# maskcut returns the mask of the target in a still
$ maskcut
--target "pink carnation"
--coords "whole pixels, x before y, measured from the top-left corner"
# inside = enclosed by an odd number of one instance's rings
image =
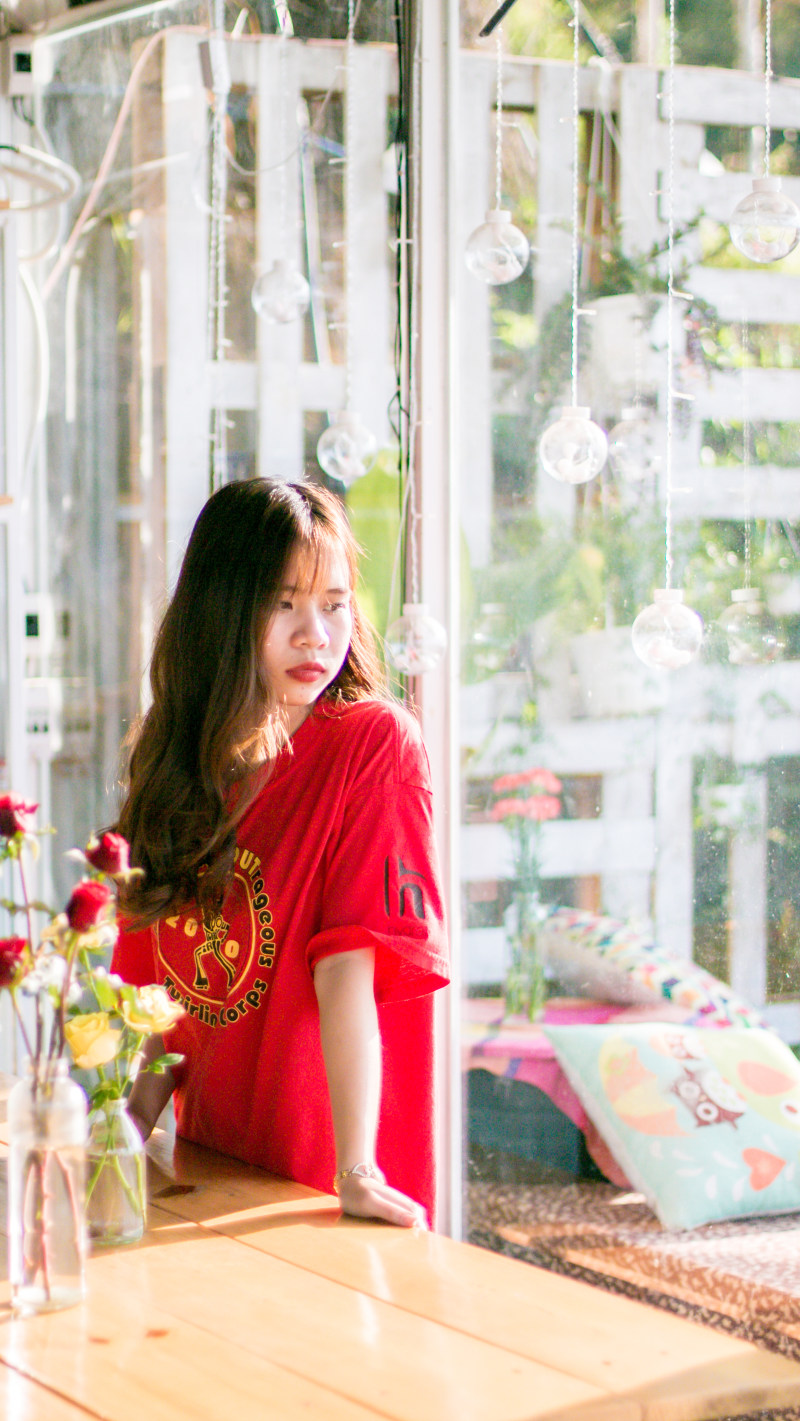
[[[18,832],[25,832],[28,828],[26,821],[38,809],[38,804],[25,802],[21,797],[11,793],[0,795],[0,837],[11,838]]]
[[[494,793],[502,794],[517,790],[526,786],[552,794],[557,794],[561,792],[562,786],[561,782],[553,772],[543,767],[535,767],[527,770],[504,775],[495,780],[492,787]]]
[[[526,817],[528,801],[521,799],[508,798],[499,801],[490,809],[490,816],[492,820],[499,820],[513,816]]]
[[[543,794],[532,797],[524,802],[524,813],[526,817],[538,821],[551,820],[560,817],[561,811],[561,804],[559,799],[552,795]]]
[[[529,772],[529,781],[533,787],[553,795],[562,793],[562,782],[552,771],[546,768],[538,768]]]

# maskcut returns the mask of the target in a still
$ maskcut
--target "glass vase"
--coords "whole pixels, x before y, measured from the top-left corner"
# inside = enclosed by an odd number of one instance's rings
[[[542,1015],[549,992],[547,976],[538,941],[542,909],[537,895],[519,895],[511,905],[506,922],[510,954],[505,980],[505,1016],[524,1016],[533,1023]]]
[[[86,1213],[89,1235],[93,1245],[109,1245],[136,1242],[142,1237],[146,1222],[146,1175],[144,1143],[129,1115],[123,1099],[111,1099],[91,1114],[89,1124],[90,1130],[87,1148],[88,1176],[86,1190]]]
[[[9,1169],[8,1224],[9,1271],[13,1309],[25,1316],[78,1304],[85,1294],[86,1239],[84,1201],[87,1106],[84,1091],[69,1077],[66,1060],[28,1063],[26,1075],[12,1088],[8,1101]]]

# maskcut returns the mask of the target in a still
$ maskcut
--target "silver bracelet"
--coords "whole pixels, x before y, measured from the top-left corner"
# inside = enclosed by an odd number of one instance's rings
[[[353,1166],[339,1171],[334,1175],[333,1184],[334,1190],[338,1196],[340,1183],[351,1176],[374,1179],[380,1178],[379,1173],[374,1164],[363,1162],[359,1162]]]

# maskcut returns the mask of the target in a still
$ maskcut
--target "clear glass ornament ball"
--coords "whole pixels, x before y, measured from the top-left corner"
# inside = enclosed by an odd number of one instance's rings
[[[800,212],[795,203],[780,191],[780,179],[776,177],[764,177],[753,181],[752,191],[743,198],[734,210],[729,223],[730,236],[734,246],[751,261],[764,264],[780,260],[794,250],[800,240]]]
[[[654,592],[654,601],[638,614],[632,627],[632,642],[635,653],[647,666],[671,670],[680,668],[694,659],[700,651],[703,639],[703,624],[698,614],[683,603],[683,591],[671,589],[659,589]]]
[[[348,487],[367,472],[374,461],[378,449],[377,440],[358,415],[350,411],[342,411],[336,417],[335,422],[324,431],[317,444],[317,459],[324,472]]]
[[[766,608],[761,598],[759,589],[734,589],[731,595],[731,605],[723,611],[717,623],[727,639],[729,662],[739,665],[766,664],[777,660],[786,647],[778,625]]]
[[[530,252],[528,240],[522,232],[511,223],[509,211],[494,209],[486,213],[486,221],[472,232],[466,244],[465,255],[466,264],[470,272],[488,285],[501,285],[511,282],[521,275],[527,264]]]
[[[422,603],[404,603],[402,616],[390,625],[386,633],[385,642],[387,655],[392,665],[403,674],[413,676],[433,669],[439,662],[444,654],[447,643],[446,629],[429,614],[428,606]]]
[[[608,462],[614,476],[628,483],[641,483],[653,478],[661,463],[658,447],[658,433],[655,422],[643,410],[633,407],[622,411],[621,420],[608,432]]]
[[[308,308],[310,300],[310,287],[304,276],[289,262],[281,258],[274,262],[273,266],[255,282],[251,295],[252,306],[261,320],[273,324],[285,324],[302,317]]]
[[[540,440],[539,449],[540,460],[545,471],[558,481],[570,484],[587,482],[599,473],[606,461],[608,450],[608,442],[605,432],[590,419],[590,410],[585,407],[564,407],[560,412],[560,417],[546,429]]]

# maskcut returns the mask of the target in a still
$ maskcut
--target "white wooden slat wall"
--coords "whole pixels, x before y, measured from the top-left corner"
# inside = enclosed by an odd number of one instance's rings
[[[600,720],[588,717],[548,719],[535,757],[561,774],[595,774],[603,777],[603,814],[595,821],[557,822],[543,825],[543,870],[549,876],[599,874],[606,909],[651,919],[659,940],[681,955],[691,956],[693,927],[692,760],[710,749],[747,767],[754,799],[762,809],[730,845],[732,983],[754,1002],[764,1002],[766,977],[766,760],[800,752],[800,664],[786,662],[756,669],[694,666],[674,678],[662,713]],[[619,140],[617,201],[627,251],[642,252],[665,239],[668,144],[665,74],[636,64],[612,72],[597,64],[580,72],[581,107],[611,109]],[[508,59],[504,67],[506,104],[536,109],[538,136],[538,228],[534,235],[537,318],[570,287],[569,225],[572,191],[570,66]],[[762,76],[721,70],[680,68],[674,73],[675,159],[674,218],[679,226],[701,213],[726,224],[735,205],[750,188],[750,175],[700,171],[706,124],[730,125],[755,129],[765,121]],[[693,389],[692,419],[675,440],[675,518],[744,517],[746,494],[754,517],[800,519],[800,446],[797,468],[757,467],[747,479],[742,468],[708,468],[700,461],[702,420],[742,419],[742,374],[717,372]],[[695,252],[684,286],[716,307],[723,320],[800,324],[800,277],[779,269],[722,270],[700,266],[699,237],[693,236],[681,249]],[[748,413],[753,420],[798,422],[800,371],[759,369],[746,372]],[[508,839],[501,825],[475,824],[462,830],[464,883],[511,876]],[[463,691],[462,750],[477,752],[509,694],[486,683]],[[463,935],[466,980],[499,980],[504,962],[503,929],[471,929]],[[482,151],[473,108],[471,114],[469,183],[461,195],[465,229],[474,216],[474,188],[492,183],[491,121],[487,111]],[[800,128],[800,82],[783,79],[772,84],[772,127]],[[462,57],[463,88],[493,104],[493,55]],[[475,405],[480,385],[488,381],[489,345],[480,352],[471,347],[461,369],[461,403]],[[536,500],[543,515],[569,514],[575,492],[542,477]],[[464,329],[476,329],[488,305],[486,293],[464,282]],[[768,1010],[790,1040],[800,1038],[800,1008],[786,1003]],[[662,364],[659,399],[665,409],[666,352],[648,353],[649,370]],[[497,760],[479,755],[471,760],[473,774],[491,774]],[[509,720],[492,742],[495,750],[515,737]],[[800,178],[789,178],[782,189],[800,205]],[[485,507],[484,487],[474,492]]]

